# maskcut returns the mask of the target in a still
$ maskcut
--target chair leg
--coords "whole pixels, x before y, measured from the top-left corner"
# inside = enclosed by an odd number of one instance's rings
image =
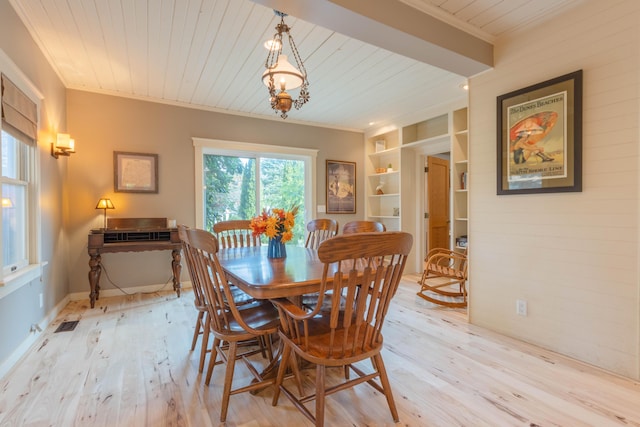
[[[316,367],[316,390],[315,415],[316,427],[324,427],[324,417],[325,395],[325,366],[318,364]]]
[[[373,365],[377,370],[380,376],[380,381],[383,388],[385,396],[387,400],[390,411],[394,422],[399,422],[399,418],[397,410],[392,393],[385,366],[380,352],[372,357],[372,361]]]
[[[278,403],[280,392],[280,388],[282,384],[287,366],[289,364],[291,352],[291,348],[285,343],[284,346],[281,359],[280,360],[280,366],[279,366],[274,387],[274,393],[272,401],[272,406],[276,406]]]
[[[198,311],[198,315],[197,317],[196,324],[192,341],[191,351],[193,351],[195,348],[199,334],[201,333],[202,321],[202,320],[204,313],[203,311]]]
[[[220,422],[225,422],[226,420],[227,413],[232,385],[235,365],[237,349],[237,342],[232,340],[229,344],[229,348],[227,358],[227,363],[224,383],[223,396],[221,404],[221,409]]]
[[[205,358],[207,352],[209,351],[208,346],[210,331],[210,317],[207,315],[205,315],[205,320],[203,330],[203,334],[201,350],[200,354],[199,367],[199,372],[202,373],[204,368]]]
[[[216,363],[217,355],[221,340],[218,338],[214,338],[213,344],[212,346],[211,353],[206,376],[205,383],[207,386],[210,384],[210,380],[213,372],[214,367]]]

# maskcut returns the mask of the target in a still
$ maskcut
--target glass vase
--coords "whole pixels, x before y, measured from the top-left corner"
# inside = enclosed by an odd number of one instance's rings
[[[281,240],[282,236],[278,236],[269,239],[268,246],[268,258],[274,258],[272,259],[282,258],[286,258],[286,249],[285,245]]]

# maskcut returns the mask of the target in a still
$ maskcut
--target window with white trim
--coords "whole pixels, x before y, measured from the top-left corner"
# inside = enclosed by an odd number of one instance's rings
[[[1,107],[0,136],[0,198],[1,202],[0,215],[0,298],[41,275],[39,248],[39,209],[38,156],[37,137],[39,102],[41,96],[2,51],[0,51]]]
[[[288,209],[292,203],[298,204],[300,209],[296,221],[295,242],[304,244],[305,224],[313,217],[312,212],[315,205],[315,169],[317,150],[261,144],[256,144],[194,138],[196,173],[196,181],[200,186],[196,191],[196,226],[203,229],[212,228],[213,222],[231,219],[248,219],[266,208],[279,208]],[[230,182],[222,189],[212,184],[210,168],[216,166],[225,169],[223,176],[227,176]],[[278,180],[273,178],[273,170],[277,171]],[[216,194],[222,191],[236,194]],[[218,207],[216,200],[225,202]],[[247,188],[253,195],[246,196]],[[248,172],[254,175],[247,178]],[[240,185],[247,182],[251,185]],[[251,199],[244,204],[245,199]]]

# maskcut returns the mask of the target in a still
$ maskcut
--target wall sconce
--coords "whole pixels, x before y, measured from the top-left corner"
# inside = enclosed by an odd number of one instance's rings
[[[107,215],[106,213],[107,209],[115,209],[115,208],[112,202],[109,198],[100,198],[95,208],[96,209],[104,209],[104,227],[102,228],[106,229],[107,227]]]
[[[75,141],[71,138],[69,134],[58,133],[57,138],[55,143],[51,142],[51,155],[57,159],[61,156],[69,156],[73,153],[75,153]]]

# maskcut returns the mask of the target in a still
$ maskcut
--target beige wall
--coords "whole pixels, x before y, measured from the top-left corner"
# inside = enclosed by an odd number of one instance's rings
[[[88,274],[87,234],[91,228],[101,228],[103,211],[93,209],[101,196],[111,197],[116,209],[107,213],[113,217],[168,217],[190,226],[195,226],[194,154],[193,137],[319,149],[317,161],[317,204],[325,204],[325,159],[352,161],[361,164],[363,157],[363,134],[294,124],[280,120],[261,120],[79,91],[69,90],[68,94],[68,116],[70,132],[76,138],[77,152],[69,160],[68,184],[70,216],[68,226],[69,235],[70,292],[88,292]],[[103,264],[114,284],[125,287],[166,283],[171,276],[169,251],[137,254],[108,254],[103,256]],[[157,153],[159,157],[159,194],[114,193],[113,188],[113,151]],[[357,215],[333,215],[341,223],[363,216],[363,168],[358,166]],[[108,289],[113,287],[103,273],[101,280],[101,289]],[[183,271],[183,279],[188,281],[188,275]]]
[[[495,46],[495,70],[472,78],[470,84],[470,271],[471,276],[470,317],[472,323],[545,347],[629,377],[639,378],[639,364],[638,189],[638,109],[640,3],[635,1],[593,1],[542,26],[499,40]],[[584,69],[583,148],[583,191],[578,193],[496,196],[496,96],[574,71]],[[528,317],[515,316],[516,298],[528,301]]]

